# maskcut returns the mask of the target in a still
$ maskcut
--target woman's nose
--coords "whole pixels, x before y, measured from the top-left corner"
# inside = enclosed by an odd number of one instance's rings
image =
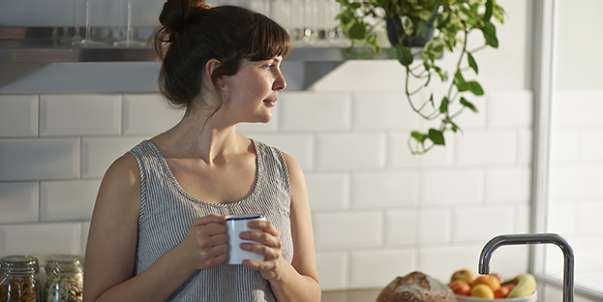
[[[283,74],[280,72],[278,72],[278,74],[273,85],[273,90],[277,91],[282,90],[283,90],[287,87],[287,83],[285,78]]]

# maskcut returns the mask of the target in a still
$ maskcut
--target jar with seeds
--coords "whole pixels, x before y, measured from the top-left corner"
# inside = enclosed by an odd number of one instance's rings
[[[82,267],[79,259],[77,256],[67,255],[56,255],[48,258],[45,267],[47,278],[45,289],[46,302],[81,302],[83,299],[83,278]]]
[[[32,256],[13,255],[4,257],[0,259],[0,302],[37,302],[41,301],[41,288],[39,278],[39,264],[38,259]]]

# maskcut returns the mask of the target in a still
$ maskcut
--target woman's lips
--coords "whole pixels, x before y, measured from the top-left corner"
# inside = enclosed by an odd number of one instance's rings
[[[277,101],[278,100],[265,100],[263,101],[266,106],[269,107],[274,107],[276,105]]]

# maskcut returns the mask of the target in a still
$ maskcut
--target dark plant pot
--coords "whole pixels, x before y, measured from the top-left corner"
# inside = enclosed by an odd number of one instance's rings
[[[394,17],[388,17],[385,19],[386,23],[386,28],[388,39],[392,46],[397,45],[401,43],[407,47],[424,47],[427,42],[432,38],[434,30],[433,26],[431,26],[431,21],[428,25],[429,29],[425,35],[416,35],[410,36],[406,35],[403,29],[401,19],[398,15]]]

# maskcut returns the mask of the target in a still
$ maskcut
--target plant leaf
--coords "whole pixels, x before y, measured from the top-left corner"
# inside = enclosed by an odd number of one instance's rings
[[[473,69],[476,74],[480,73],[479,72],[478,66],[473,56],[470,52],[467,52],[467,58],[469,66]]]
[[[426,38],[429,32],[429,28],[426,22],[422,21],[419,21],[418,23],[416,32],[417,36],[424,38]]]
[[[472,111],[476,113],[478,112],[478,111],[474,104],[469,101],[463,97],[461,97],[460,100],[460,104],[463,106],[468,108]]]
[[[459,126],[451,119],[448,117],[447,117],[443,119],[443,122],[451,125],[451,128],[454,133],[459,132],[457,131],[461,130]]]
[[[481,85],[476,81],[470,81],[465,83],[469,91],[471,91],[474,95],[479,96],[480,96],[484,95],[484,91]]]
[[[490,22],[485,22],[484,26],[481,29],[482,32],[487,45],[488,45],[494,48],[498,48],[499,43],[496,34],[496,29],[494,25]]]
[[[428,135],[431,141],[436,145],[445,145],[445,140],[442,131],[432,128],[430,128],[428,132]]]
[[[454,77],[455,82],[456,82],[460,84],[464,84],[465,82],[465,80],[460,70],[456,70],[458,71],[455,74],[455,79]]]
[[[469,90],[469,88],[460,70],[457,70],[456,74],[455,72],[454,83],[457,88],[459,92],[463,92]]]
[[[494,2],[493,0],[487,0],[485,5],[486,9],[483,19],[485,22],[489,22],[493,14]]]
[[[451,120],[450,121],[449,119],[448,124],[449,122],[452,127],[452,131],[455,133],[459,131],[460,129],[460,127],[455,123]]]
[[[420,143],[423,143],[426,139],[427,137],[428,136],[420,132],[416,131],[412,131],[410,136]]]
[[[395,48],[396,54],[399,62],[404,66],[409,66],[413,61],[413,56],[409,49],[401,44],[397,44]]]
[[[448,97],[444,96],[442,100],[439,107],[439,112],[442,113],[447,113],[448,111],[449,100]]]
[[[360,40],[365,38],[366,34],[366,26],[363,24],[357,22],[353,24],[349,30],[349,35],[351,39],[353,39]]]

